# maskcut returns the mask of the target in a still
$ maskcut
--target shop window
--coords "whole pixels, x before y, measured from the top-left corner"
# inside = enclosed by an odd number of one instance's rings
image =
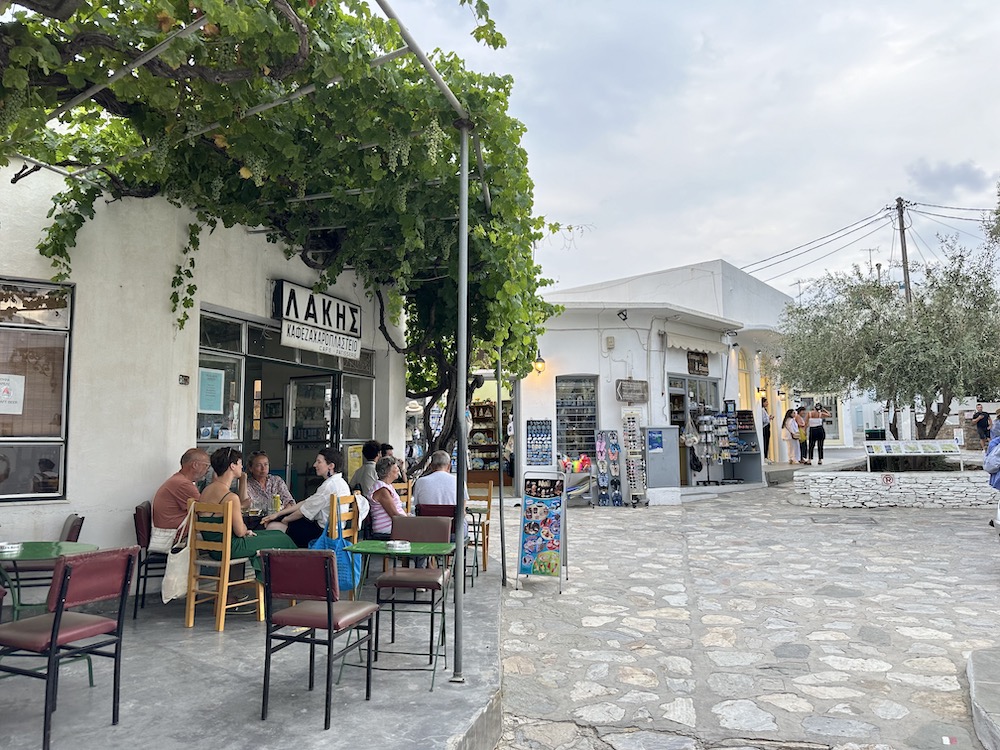
[[[243,362],[242,358],[203,352],[199,356],[198,385],[197,442],[210,452],[218,445],[202,445],[206,443],[232,442],[240,443],[242,434],[240,409],[242,390]]]
[[[596,455],[595,446],[595,431],[597,427],[597,378],[590,376],[556,376],[556,411],[557,433],[556,440],[557,452],[574,459],[585,453],[594,460]]]
[[[374,439],[374,380],[345,374],[342,378],[341,423],[341,440],[363,440]]]
[[[69,361],[72,291],[69,287],[13,281],[0,281],[0,500],[42,499],[64,496],[65,482],[67,380]]]
[[[243,352],[242,324],[238,322],[209,316],[203,314],[200,319],[200,346],[207,348],[224,351]]]
[[[247,354],[264,358],[296,363],[298,350],[294,348],[281,345],[280,340],[281,336],[280,331],[249,325],[248,330]]]

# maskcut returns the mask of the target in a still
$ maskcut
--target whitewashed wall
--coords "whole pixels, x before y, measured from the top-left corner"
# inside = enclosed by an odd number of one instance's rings
[[[131,200],[97,204],[97,216],[82,228],[73,255],[72,282],[76,284],[72,350],[65,501],[0,503],[0,540],[55,539],[68,512],[87,516],[80,540],[106,547],[133,542],[132,508],[151,496],[160,483],[178,468],[179,455],[194,444],[199,336],[197,307],[184,330],[177,331],[169,304],[170,283],[194,216],[159,199]],[[310,287],[317,275],[296,259],[286,260],[280,248],[239,228],[218,228],[211,236],[205,229],[197,257],[197,302],[250,317],[271,318],[271,279],[282,278]],[[61,178],[45,171],[31,176],[18,185],[10,185],[11,168],[0,169],[0,276],[48,280],[54,271],[35,249],[47,221],[51,195],[62,188]],[[376,351],[376,436],[397,444],[404,444],[404,359],[392,353],[376,327],[375,307],[351,273],[344,273],[329,293],[360,305],[364,312],[362,346]],[[178,385],[179,375],[190,375],[190,386]]]

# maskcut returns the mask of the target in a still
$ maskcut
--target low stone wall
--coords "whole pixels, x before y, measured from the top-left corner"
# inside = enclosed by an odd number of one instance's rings
[[[841,507],[852,508],[875,507],[960,508],[996,506],[1000,493],[989,486],[987,474],[982,469],[971,471],[943,472],[837,472],[797,471],[794,477],[794,486],[797,497],[791,500],[794,504],[818,507]]]

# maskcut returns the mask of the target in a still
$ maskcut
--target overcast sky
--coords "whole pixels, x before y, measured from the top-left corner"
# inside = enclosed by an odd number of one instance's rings
[[[537,211],[551,221],[585,227],[569,242],[561,236],[542,242],[537,253],[545,273],[565,288],[719,257],[741,267],[802,245],[869,217],[900,196],[914,202],[964,208],[995,207],[1000,166],[1000,99],[992,92],[1000,60],[1000,5],[988,2],[901,0],[851,0],[825,4],[770,0],[721,0],[699,3],[662,0],[491,0],[492,13],[509,46],[500,52],[484,48],[468,36],[474,24],[469,10],[458,7],[458,0],[394,0],[393,7],[424,48],[455,50],[473,70],[510,73],[515,79],[511,113],[524,123]],[[755,274],[791,294],[827,269],[900,261],[899,243],[890,227],[859,223],[855,233]],[[933,260],[937,234],[965,230],[959,241],[975,247],[980,232],[973,213],[918,206],[937,218],[909,212],[913,227],[907,243],[912,261]],[[819,257],[873,230],[872,234],[824,258]]]

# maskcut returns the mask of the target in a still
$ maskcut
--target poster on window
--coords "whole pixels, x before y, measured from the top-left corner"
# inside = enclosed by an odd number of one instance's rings
[[[518,575],[531,575],[560,577],[563,569],[565,546],[563,481],[556,472],[534,474],[530,471],[525,475],[521,512]]]
[[[224,414],[224,387],[225,371],[216,369],[199,367],[198,412],[204,414]]]
[[[25,377],[21,375],[9,374],[0,374],[0,414],[17,415],[23,415]]]

